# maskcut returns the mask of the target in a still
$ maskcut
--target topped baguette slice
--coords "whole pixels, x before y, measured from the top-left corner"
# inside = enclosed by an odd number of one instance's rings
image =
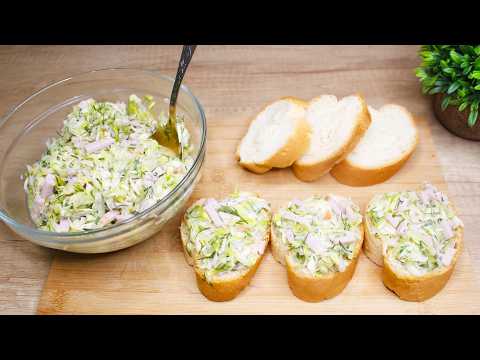
[[[212,198],[199,200],[186,211],[180,229],[181,237],[185,256],[188,263],[194,266],[198,286],[203,295],[213,301],[224,301],[233,299],[248,285],[262,259],[270,238],[269,233],[271,217],[270,205],[264,200],[251,193],[245,192],[237,192],[224,199],[218,201]]]
[[[362,244],[364,234],[362,220],[359,207],[347,198],[331,195],[326,196],[314,196],[304,200],[293,200],[275,214],[272,223],[272,252],[275,259],[282,264],[286,265],[289,285],[294,295],[305,301],[316,302],[336,296],[343,290],[353,276]]]
[[[298,178],[304,181],[312,181],[317,179],[329,172],[333,166],[343,160],[348,154],[357,144],[369,126],[371,121],[367,106],[363,98],[359,95],[354,95],[345,97],[339,101],[334,95],[323,95],[311,100],[308,105],[306,113],[306,119],[312,128],[312,136],[309,148],[293,165],[293,171]]]
[[[421,190],[413,191],[391,192],[374,196],[367,206],[365,220],[365,235],[364,250],[367,256],[377,264],[384,266],[383,275],[384,284],[402,299],[410,301],[423,301],[435,295],[445,286],[452,272],[462,246],[463,238],[463,223],[455,214],[454,207],[445,195],[436,188],[430,184],[426,183]]]
[[[418,142],[418,133],[413,116],[402,106],[390,104],[384,106],[377,111],[373,107],[368,107],[371,118],[371,124],[365,134],[354,149],[344,160],[331,169],[331,175],[343,184],[354,186],[366,186],[384,182],[395,174],[411,156]]]
[[[291,97],[287,97],[276,101],[268,105],[259,113],[255,117],[251,122],[248,131],[240,143],[237,149],[236,156],[239,161],[240,165],[251,171],[258,173],[264,173],[268,171],[273,167],[282,168],[288,167],[302,155],[309,146],[311,129],[308,123],[305,119],[305,112],[306,104],[301,100]]]

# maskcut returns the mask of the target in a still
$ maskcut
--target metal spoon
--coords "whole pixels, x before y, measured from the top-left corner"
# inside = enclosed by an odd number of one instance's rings
[[[153,134],[153,138],[160,144],[171,149],[177,154],[182,155],[182,151],[177,130],[176,109],[176,105],[179,89],[188,66],[196,48],[196,45],[184,45],[182,51],[170,99],[169,112],[169,116],[168,120],[164,126],[159,126],[155,133]]]

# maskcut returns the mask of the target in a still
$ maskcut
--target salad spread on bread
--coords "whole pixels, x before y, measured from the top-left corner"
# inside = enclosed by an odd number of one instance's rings
[[[268,240],[268,231],[270,224],[270,206],[268,202],[250,193],[244,192],[236,192],[228,197],[218,201],[212,198],[203,199],[190,207],[185,214],[186,235],[185,250],[189,256],[193,257],[196,266],[203,273],[208,283],[215,277],[227,276],[231,273],[245,271],[252,267],[264,253]]]
[[[193,162],[191,154],[193,149],[188,132],[180,118],[178,122],[178,131],[183,153],[182,159],[166,147],[159,145],[151,136],[160,125],[167,120],[166,114],[154,115],[153,108],[155,104],[151,96],[140,97],[131,94],[127,103],[119,102],[100,102],[90,99],[80,102],[67,117],[57,137],[48,141],[46,150],[39,161],[27,167],[24,184],[31,217],[39,229],[57,232],[73,232],[99,228],[128,219],[152,206],[169,193],[186,174]]]
[[[456,215],[446,196],[431,184],[426,183],[420,191],[391,192],[375,196],[367,208],[367,217],[373,227],[374,236],[383,238],[383,254],[398,271],[416,276],[420,276],[435,270],[450,266],[455,254],[458,250],[456,244],[457,231],[463,227],[463,223]]]
[[[354,250],[358,241],[362,239],[361,225],[363,220],[358,206],[349,199],[339,196],[330,195],[326,197],[314,196],[303,201],[295,200],[289,202],[287,206],[273,216],[273,230],[277,239],[286,245],[296,264],[300,268],[309,275],[317,276],[344,271],[354,256]]]

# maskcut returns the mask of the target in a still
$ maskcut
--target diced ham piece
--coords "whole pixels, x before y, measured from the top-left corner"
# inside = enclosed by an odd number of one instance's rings
[[[454,231],[453,233],[452,227],[449,221],[443,220],[440,223],[440,225],[444,234],[446,239],[449,239],[453,237],[454,235]]]
[[[458,227],[464,227],[464,225],[462,221],[456,216],[455,216],[450,220],[450,224],[453,229],[454,229]]]
[[[180,174],[185,170],[185,166],[181,163],[173,163],[172,166],[173,171],[172,169],[173,174]]]
[[[289,229],[287,229],[285,233],[286,237],[288,242],[290,242],[294,241],[294,234],[293,230]]]
[[[56,177],[51,174],[47,174],[42,185],[40,196],[45,200],[46,199],[51,195],[53,194],[54,184],[55,186],[55,178]]]
[[[289,220],[300,223],[305,225],[309,225],[310,223],[307,219],[303,218],[303,217],[290,212],[284,211],[281,216],[286,219]]]
[[[105,148],[106,148],[115,143],[115,140],[112,138],[109,138],[105,139],[93,142],[86,145],[85,144],[85,149],[88,153],[92,153],[97,152]]]
[[[351,206],[348,206],[344,209],[346,209],[346,216],[349,221],[355,221],[357,217]]]
[[[442,201],[442,194],[436,187],[429,183],[425,183],[424,185],[424,189],[430,194],[431,198],[435,199],[439,201]]]
[[[155,178],[159,178],[161,175],[165,174],[166,171],[165,170],[162,166],[158,166],[160,167],[155,168],[152,173],[152,174]]]
[[[121,222],[127,220],[133,216],[134,215],[126,214],[122,214],[118,215],[116,219],[117,219],[117,222]]]
[[[219,211],[218,213],[223,223],[229,224],[237,222],[239,219],[239,217],[231,214]]]
[[[434,199],[440,201],[441,201],[442,197],[442,194],[432,185],[428,183],[424,185],[424,189],[418,193],[419,196],[423,203],[425,203],[425,204]]]
[[[265,242],[261,241],[258,241],[253,245],[253,249],[259,254],[263,254],[265,250]]]
[[[91,104],[95,101],[94,100],[90,98],[82,101],[78,104],[79,108],[83,111],[87,111],[90,105]]]
[[[61,219],[59,223],[55,225],[55,230],[58,232],[68,232],[70,225],[70,221],[67,219]]]
[[[446,249],[445,253],[441,255],[440,259],[443,265],[445,266],[449,266],[455,254],[455,249],[452,247],[450,247]]]
[[[398,210],[400,211],[404,211],[408,209],[409,205],[408,199],[400,197],[399,201]]]
[[[408,228],[406,224],[406,221],[404,221],[398,226],[397,231],[399,234],[404,235],[407,233]]]
[[[411,253],[409,257],[410,257],[411,260],[419,262],[425,262],[427,259],[427,257],[419,252],[415,251]]]
[[[40,219],[40,215],[42,210],[45,203],[45,200],[39,195],[37,195],[34,200],[32,207],[31,214],[32,218],[34,221],[38,221]]]
[[[352,243],[356,241],[356,238],[352,232],[348,232],[343,235],[339,237],[336,238],[340,243],[345,244]]]
[[[118,219],[118,218],[120,214],[117,210],[111,210],[103,215],[100,220],[100,224],[103,226],[108,224],[114,220]]]
[[[306,237],[305,241],[306,243],[314,252],[318,254],[323,252],[328,248],[323,243],[320,237],[314,235],[310,233]]]
[[[85,145],[83,140],[79,137],[74,136],[71,140],[74,145],[78,148],[80,148],[80,149],[84,147],[84,145]]]
[[[436,251],[435,244],[433,240],[430,236],[424,235],[421,236],[422,239],[430,248],[431,249]]]
[[[340,216],[344,210],[345,209],[336,198],[330,195],[329,194],[328,200],[329,204],[331,207],[334,213],[338,216]]]
[[[429,194],[427,192],[423,191],[422,191],[418,193],[418,195],[421,200],[424,204],[427,204],[429,202],[430,198]]]
[[[392,217],[392,215],[388,214],[387,213],[386,218],[393,227],[397,228],[402,219],[401,217]]]
[[[445,194],[441,193],[440,196],[440,201],[445,204],[448,204],[449,201],[447,196]]]
[[[347,265],[347,262],[342,258],[339,259],[338,268],[340,272],[342,272],[346,269]]]
[[[290,204],[293,205],[294,205],[301,208],[303,205],[301,200],[297,199],[292,199],[294,200],[291,200]]]
[[[214,199],[207,199],[207,200],[204,204],[204,206],[205,210],[213,223],[216,227],[219,227],[223,225],[223,222],[219,215],[217,211],[218,206],[219,208],[218,202]]]

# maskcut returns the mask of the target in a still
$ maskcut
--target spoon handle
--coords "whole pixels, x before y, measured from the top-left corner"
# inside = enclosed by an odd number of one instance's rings
[[[181,84],[186,71],[192,57],[197,46],[198,45],[184,45],[182,51],[181,57],[179,63],[176,76],[172,90],[170,99],[169,114],[170,119],[174,119],[176,112],[176,103],[179,90]]]

